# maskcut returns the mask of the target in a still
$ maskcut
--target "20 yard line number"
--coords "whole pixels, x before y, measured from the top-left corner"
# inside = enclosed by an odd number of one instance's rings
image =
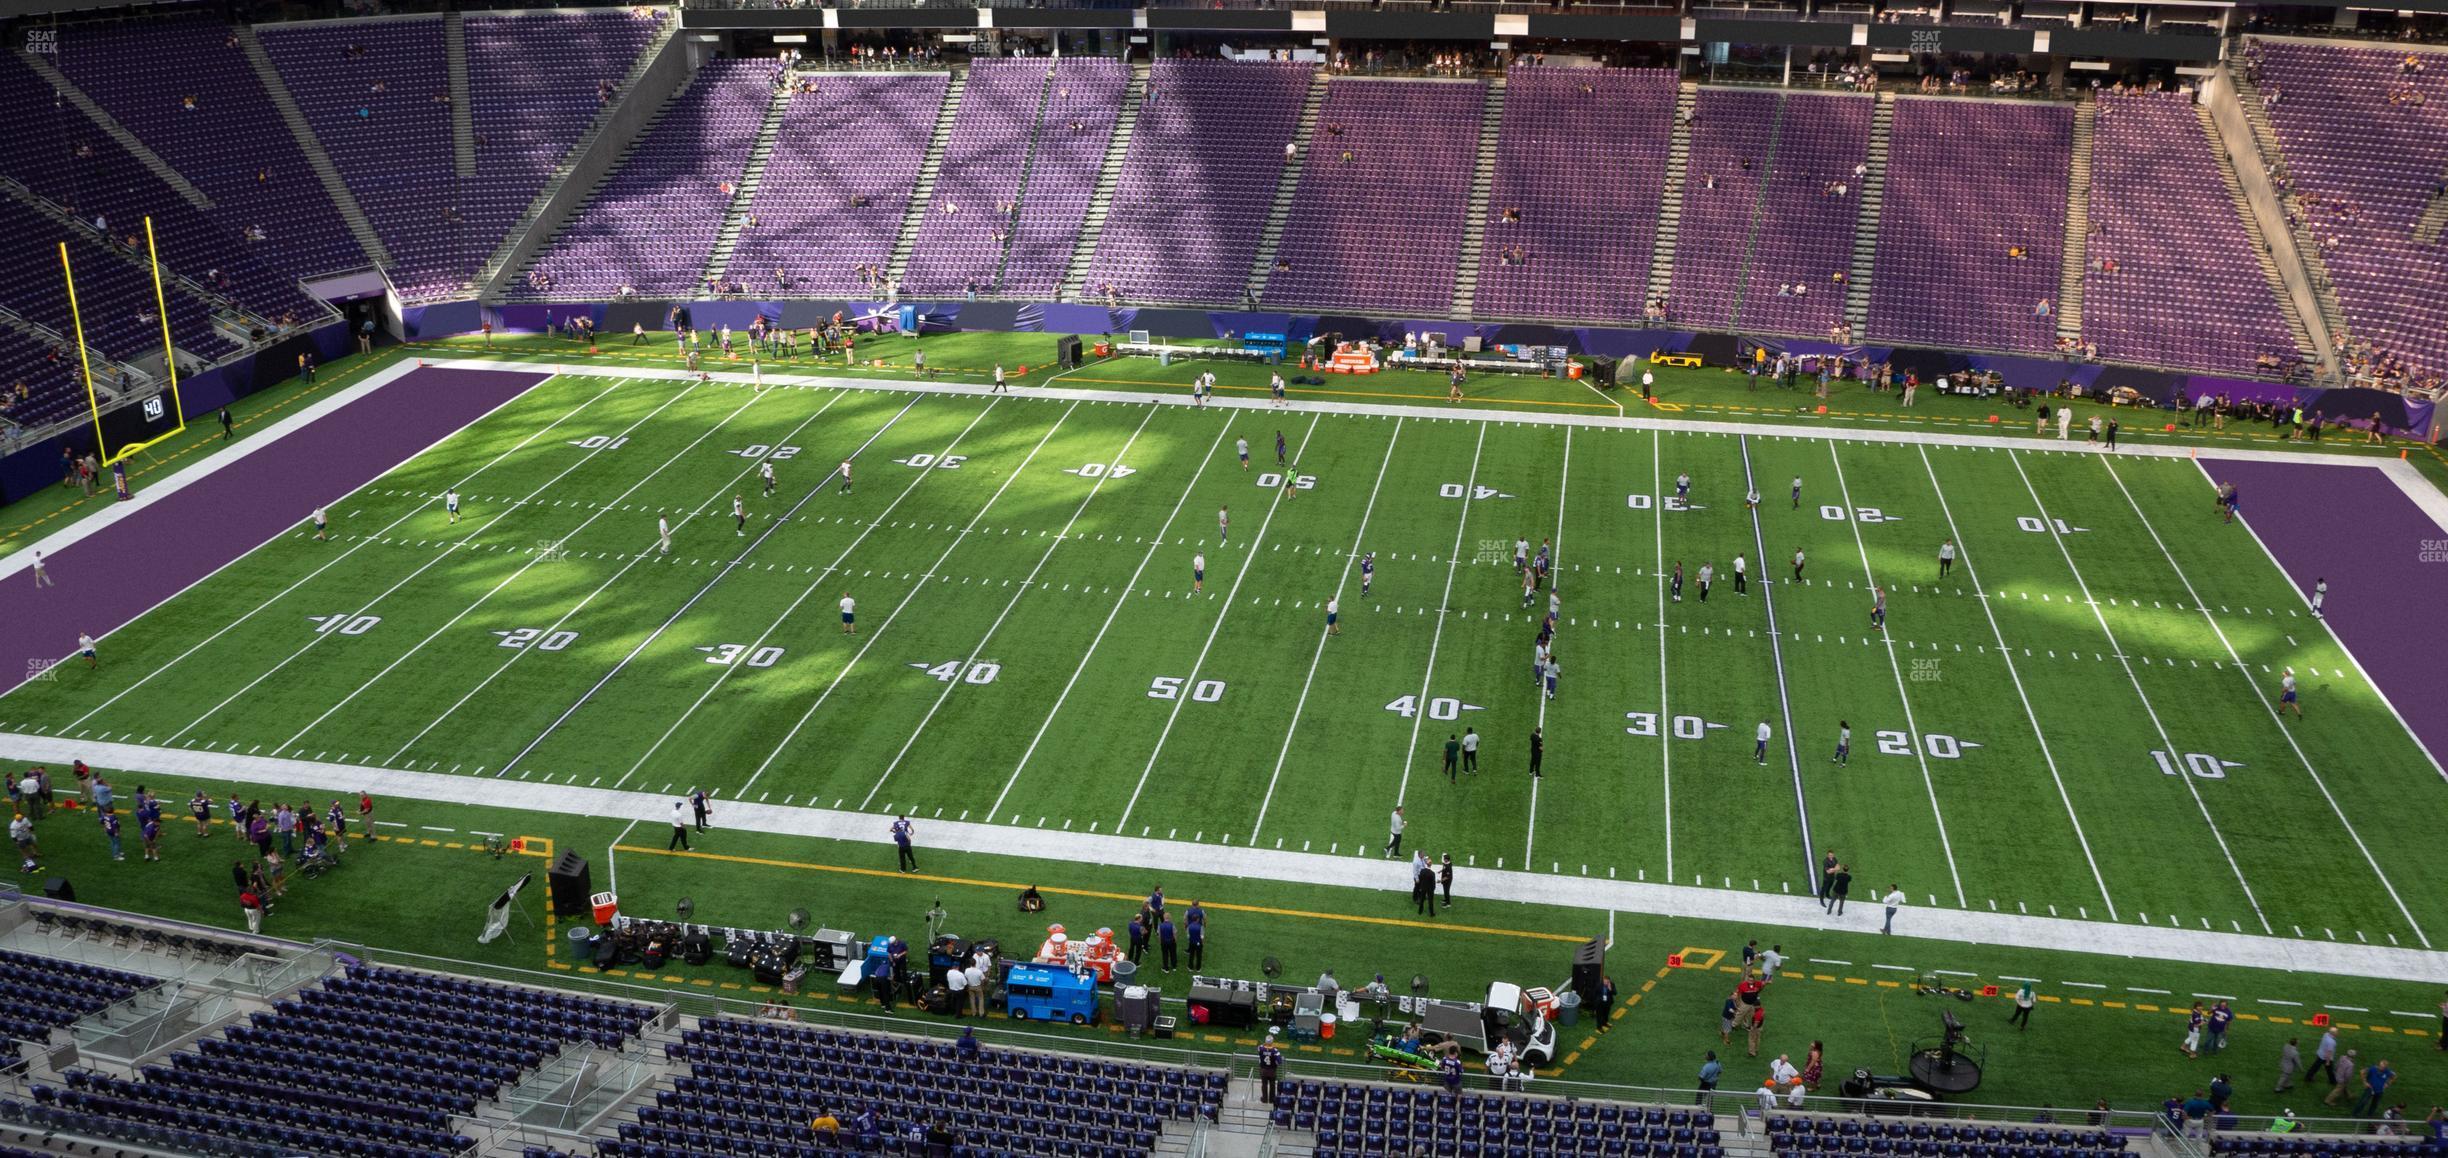
[[[752,444],[743,448],[726,452],[747,459],[769,458],[776,461],[787,461],[801,454],[802,448],[794,445],[772,446],[764,444]]]
[[[578,637],[577,631],[567,629],[550,631],[536,628],[522,628],[509,630],[497,629],[491,633],[503,638],[497,646],[513,649],[526,649],[532,646],[537,651],[556,652],[564,650],[573,644]]]

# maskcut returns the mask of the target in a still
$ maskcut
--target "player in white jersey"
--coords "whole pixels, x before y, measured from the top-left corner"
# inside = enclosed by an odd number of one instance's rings
[[[1270,375],[1270,391],[1273,405],[1280,408],[1288,405],[1286,393],[1286,384],[1279,372]]]
[[[1193,565],[1194,593],[1203,592],[1204,573],[1206,566],[1203,553],[1194,554]]]
[[[1747,561],[1744,555],[1739,553],[1733,557],[1732,570],[1735,590],[1738,594],[1747,595]]]
[[[1236,453],[1241,465],[1246,472],[1250,467],[1250,451],[1249,444],[1246,438],[1236,438]]]
[[[1803,483],[1802,477],[1797,475],[1792,478],[1791,491],[1792,509],[1798,510]]]
[[[1521,606],[1525,611],[1531,607],[1537,590],[1536,574],[1534,570],[1525,568],[1522,573],[1522,579],[1523,585]]]
[[[855,600],[846,593],[841,599],[839,604],[843,634],[855,635]]]
[[[741,496],[735,495],[732,507],[732,512],[735,518],[735,534],[744,538],[745,513],[744,500]]]
[[[770,460],[760,464],[760,476],[764,495],[770,497],[775,493],[777,483],[773,466]]]
[[[1339,600],[1330,596],[1325,607],[1327,635],[1339,635]]]
[[[31,567],[34,583],[37,588],[55,585],[54,581],[50,578],[44,564],[41,552],[38,550],[33,552]]]
[[[1551,650],[1545,666],[1545,696],[1549,701],[1555,698],[1560,677],[1560,661]]]
[[[1229,522],[1229,506],[1219,508],[1219,543],[1228,542]]]
[[[1762,766],[1766,765],[1767,747],[1773,733],[1769,722],[1764,719],[1758,724],[1755,734],[1755,761]]]
[[[2314,618],[2323,618],[2323,607],[2328,587],[2327,580],[2323,577],[2317,580],[2310,602],[2310,609]]]
[[[1517,573],[1527,570],[1529,563],[1529,547],[1526,537],[1518,537],[1514,546],[1513,561]]]
[[[993,392],[1008,393],[1008,387],[1003,366],[999,364],[994,368],[994,381]]]
[[[659,554],[668,556],[671,549],[671,529],[667,517],[658,517],[658,540]]]
[[[1687,501],[1690,488],[1690,476],[1686,473],[1678,473],[1676,480],[1676,497],[1678,501]]]
[[[1943,541],[1938,553],[1939,577],[1942,580],[1946,579],[1957,556],[1957,549],[1950,537]]]
[[[1806,562],[1806,555],[1802,548],[1797,547],[1792,559],[1792,565],[1796,584],[1802,583]]]
[[[1362,594],[1364,598],[1368,597],[1373,580],[1374,568],[1374,556],[1372,551],[1364,554],[1360,562],[1360,571],[1363,585]]]
[[[1699,601],[1703,603],[1707,601],[1709,591],[1714,575],[1714,569],[1713,564],[1703,563],[1699,569],[1697,577]]]
[[[1840,720],[1839,735],[1834,755],[1831,761],[1843,766],[1849,764],[1850,737],[1851,733],[1849,722]]]
[[[319,541],[326,540],[328,536],[328,517],[327,508],[319,505],[312,512],[311,519],[316,531],[314,538]]]
[[[841,482],[839,493],[849,495],[852,491],[852,461],[844,458],[839,467]]]
[[[1761,502],[1761,495],[1755,486],[1747,490],[1744,500],[1747,511],[1756,512]]]
[[[2291,668],[2284,669],[2281,681],[2281,698],[2279,710],[2281,713],[2292,710],[2298,718],[2303,718],[2298,696],[2297,684]]]
[[[460,509],[460,500],[458,492],[454,489],[446,490],[445,501],[448,523],[455,524],[458,520]]]
[[[1886,607],[1886,592],[1874,582],[1872,586],[1873,598],[1873,607],[1871,613],[1871,623],[1873,627],[1883,632],[1885,627]]]

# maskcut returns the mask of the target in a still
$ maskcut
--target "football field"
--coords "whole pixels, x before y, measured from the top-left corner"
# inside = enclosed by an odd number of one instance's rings
[[[494,777],[586,786],[820,807],[935,819],[1377,858],[1399,803],[1413,846],[1469,866],[1804,895],[1828,852],[1850,866],[1860,903],[1899,884],[1913,904],[2425,948],[2443,920],[2438,769],[2243,523],[2222,523],[2205,467],[2187,456],[2112,455],[2050,440],[2019,451],[1938,436],[1846,439],[1348,408],[1154,405],[1120,398],[791,387],[563,374],[331,507],[330,539],[302,525],[107,638],[100,669],[71,665],[0,698],[0,730],[465,775],[476,801]],[[1517,540],[1550,551],[1552,582],[1527,596],[1512,558]],[[1551,585],[1557,608],[1554,695],[1533,676]],[[1448,776],[1444,746],[1467,729],[1480,737],[1476,775]],[[2279,702],[2288,669],[2301,687],[2300,719]],[[1543,776],[1528,775],[1533,729],[1543,737]]]

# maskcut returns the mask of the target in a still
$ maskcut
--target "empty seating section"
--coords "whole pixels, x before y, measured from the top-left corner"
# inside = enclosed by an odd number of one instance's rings
[[[1010,296],[1050,298],[1058,291],[1089,206],[1129,78],[1121,62],[1113,58],[1067,57],[1058,60],[1018,209],[1018,215],[998,292]]]
[[[1281,1082],[1271,1121],[1280,1128],[1317,1132],[1317,1158],[1365,1158],[1377,1155],[1433,1154],[1443,1158],[1556,1158],[1579,1155],[1613,1158],[1724,1158],[1714,1114],[1707,1110],[1469,1092],[1454,1097],[1441,1091],[1299,1079]]]
[[[463,24],[473,131],[476,136],[476,181],[487,189],[484,200],[506,207],[510,215],[495,231],[474,233],[474,239],[496,247],[596,119],[605,103],[604,85],[612,85],[611,98],[658,31],[658,20],[616,10],[533,11],[512,15],[468,15]]]
[[[57,63],[69,79],[212,201],[221,224],[239,231],[260,228],[272,265],[295,277],[359,268],[368,261],[269,98],[229,26],[200,20],[152,19],[121,24],[82,25],[61,35]],[[169,67],[137,67],[138,62],[166,62]]]
[[[1229,1081],[1224,1070],[1196,1070],[994,1049],[964,1061],[949,1042],[921,1041],[722,1017],[707,1020],[667,1049],[671,1059],[688,1063],[690,1072],[595,1147],[600,1158],[655,1158],[738,1154],[809,1155],[849,1143],[816,1136],[808,1124],[821,1111],[834,1113],[846,1126],[860,1111],[872,1111],[895,1149],[907,1127],[942,1120],[962,1142],[959,1154],[1059,1154],[1098,1158],[1123,1158],[1152,1150],[1166,1122],[1215,1117]]]
[[[1821,337],[1842,320],[1846,287],[1832,275],[1850,269],[1861,196],[1861,181],[1854,172],[1866,159],[1875,103],[1870,97],[1795,93],[1787,97],[1749,251],[1736,324],[1748,329]],[[1807,288],[1807,293],[1779,296],[1780,283]],[[1829,193],[1831,182],[1843,186],[1842,193]]]
[[[2055,346],[2056,318],[2034,308],[2059,290],[2073,113],[2063,105],[1898,97],[1873,272],[1867,338],[1885,341],[2007,351],[2050,352]]]
[[[971,68],[940,163],[931,198],[901,281],[904,292],[947,295],[992,289],[1012,223],[1012,212],[1052,64],[1043,58],[980,61]]]
[[[1360,307],[1441,317],[1450,312],[1486,90],[1481,82],[1331,79],[1263,299],[1269,306]]]
[[[68,338],[75,335],[57,246],[67,241],[75,277],[77,315],[83,318],[84,339],[92,350],[129,362],[160,353],[162,334],[151,271],[105,248],[101,243],[16,200],[0,197],[0,303]],[[214,330],[206,303],[170,284],[166,293],[175,341],[185,350],[215,359],[238,348]]]
[[[2268,41],[2259,43],[2261,89],[2281,94],[2269,111],[2294,194],[2320,200],[2310,208],[2308,226],[2323,239],[2336,238],[2322,253],[2353,338],[2408,363],[2415,377],[2448,375],[2448,276],[2448,244],[2418,245],[2412,239],[2415,225],[2448,169],[2448,57],[2427,52],[2416,59],[2429,64],[2419,75],[2402,72],[2403,49]],[[2419,92],[2421,103],[2401,98]]]
[[[105,968],[51,959],[21,952],[0,950],[0,1035],[11,1041],[44,1043],[54,1029],[69,1025],[157,984],[156,978]]]
[[[429,17],[365,22],[311,22],[263,27],[257,34],[293,100],[394,261],[390,278],[405,295],[427,295],[464,284],[524,203],[505,207],[474,181],[463,188],[457,176],[443,20]]]
[[[1107,286],[1124,299],[1211,303],[1236,303],[1246,286],[1282,171],[1284,146],[1295,138],[1303,100],[1317,70],[1303,63],[1164,60],[1152,64],[1147,90],[1085,282],[1086,297],[1101,298]]]
[[[572,216],[531,267],[548,273],[555,296],[607,297],[628,285],[643,295],[684,295],[700,289],[699,279],[731,200],[724,188],[740,180],[772,93],[775,62],[721,58],[706,62],[581,210]]]
[[[565,1046],[582,1043],[617,1048],[635,1036],[655,1011],[649,1006],[400,970],[358,966],[247,1020],[141,1071],[140,1082],[72,1069],[64,1087],[36,1086],[34,1106],[10,1103],[9,1115],[54,1129],[174,1145],[194,1151],[270,1157],[300,1152],[370,1158],[466,1153],[474,1144],[454,1123]]]
[[[1703,329],[1732,326],[1746,259],[1751,250],[1753,220],[1784,101],[1770,90],[1704,89],[1697,94],[1693,115],[1669,296],[1669,314],[1680,324]]]
[[[757,224],[741,230],[725,276],[762,293],[774,288],[776,269],[786,274],[792,294],[850,294],[861,290],[858,267],[886,265],[908,206],[949,73],[860,73],[814,75],[815,93],[794,92],[749,210]]]
[[[1488,316],[1636,322],[1642,317],[1677,96],[1676,78],[1670,70],[1530,68],[1509,72],[1474,303],[1477,312]],[[1604,159],[1594,168],[1577,162],[1596,143]],[[1508,264],[1503,254],[1516,248],[1526,261]],[[1505,209],[1520,209],[1518,222],[1504,220]]]
[[[85,395],[72,353],[40,338],[6,327],[0,327],[0,389],[7,392],[0,409],[0,432],[13,428],[30,430],[77,414],[85,406]],[[25,385],[28,397],[20,400],[15,397],[16,386]]]
[[[2395,1158],[2430,1152],[2432,1148],[2420,1137],[2381,1138],[2307,1135],[2299,1134],[2281,1137],[2221,1131],[2212,1138],[2210,1147],[2212,1154],[2237,1156],[2241,1158]]]
[[[163,267],[213,286],[222,297],[266,320],[278,321],[285,315],[304,320],[316,308],[297,287],[295,276],[282,273],[241,236],[242,223],[233,225],[195,207],[89,120],[81,110],[56,96],[48,83],[11,54],[0,54],[0,114],[28,145],[26,163],[10,164],[7,174],[87,222],[101,216],[114,236],[142,238],[143,219],[150,214]]]
[[[1776,1158],[1835,1158],[1848,1155],[1917,1156],[1924,1158],[2124,1158],[2128,1137],[2110,1130],[2063,1125],[2010,1125],[1976,1122],[1884,1121],[1872,1118],[1771,1115],[1767,1124],[1768,1141]]]
[[[2207,134],[2190,100],[2179,94],[2104,95],[2099,99],[2089,201],[2091,225],[2083,301],[2083,333],[2105,359],[2250,374],[2264,355],[2295,363],[2292,337],[2257,252],[2222,178]]]

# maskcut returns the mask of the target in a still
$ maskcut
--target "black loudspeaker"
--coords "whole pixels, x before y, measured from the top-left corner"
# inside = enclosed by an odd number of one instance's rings
[[[1606,356],[1593,356],[1590,360],[1590,376],[1594,384],[1601,389],[1611,389],[1617,386],[1619,380],[1617,359]]]
[[[686,963],[693,966],[705,965],[712,959],[713,949],[710,935],[703,931],[691,931],[682,941],[682,956]]]
[[[75,892],[70,882],[65,877],[53,876],[46,879],[43,886],[43,893],[49,899],[67,902],[75,902]]]
[[[1082,342],[1077,336],[1067,335],[1058,338],[1056,359],[1060,368],[1066,370],[1078,368],[1082,363]]]
[[[552,911],[555,916],[568,916],[591,913],[591,872],[588,861],[573,851],[564,851],[548,868],[548,880]]]
[[[1605,946],[1599,939],[1592,939],[1577,948],[1574,953],[1571,974],[1571,985],[1585,1003],[1594,1002],[1599,995],[1603,982]]]

